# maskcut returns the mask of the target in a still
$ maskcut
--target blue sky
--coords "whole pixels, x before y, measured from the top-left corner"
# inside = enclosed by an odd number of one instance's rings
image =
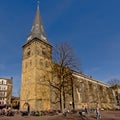
[[[70,43],[74,49],[77,57],[79,57],[80,62],[82,71],[86,74],[89,75],[98,80],[105,82],[113,78],[120,79],[120,53],[119,55],[120,47],[120,0],[40,0],[40,10],[45,31],[46,34],[50,43],[53,45],[62,41],[66,41]],[[36,12],[37,0],[0,0],[0,77],[7,78],[13,77],[13,95],[18,95],[20,89],[21,77],[22,53],[22,45],[24,44],[32,26],[34,18]]]

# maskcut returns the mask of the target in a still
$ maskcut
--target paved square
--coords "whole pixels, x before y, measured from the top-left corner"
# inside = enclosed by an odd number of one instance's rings
[[[62,115],[47,116],[22,116],[19,114],[18,114],[14,116],[8,117],[10,116],[0,116],[0,120],[94,120],[96,119],[95,114],[96,113],[91,113],[86,116],[88,117],[82,117],[77,113],[75,114],[68,114],[66,117]],[[101,120],[120,120],[120,111],[110,111],[106,112],[108,111],[104,111],[102,112],[101,113],[102,117]]]

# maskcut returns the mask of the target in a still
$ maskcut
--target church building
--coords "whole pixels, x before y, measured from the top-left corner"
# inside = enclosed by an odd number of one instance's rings
[[[22,69],[21,82],[20,103],[20,109],[23,110],[27,109],[28,111],[37,110],[39,110],[60,109],[58,104],[54,105],[51,102],[51,88],[48,82],[46,80],[45,82],[45,77],[49,75],[48,72],[51,69],[49,64],[52,62],[52,46],[49,42],[47,37],[46,36],[43,25],[40,13],[39,4],[38,4],[36,13],[32,27],[30,32],[25,43],[22,47]],[[75,109],[79,109],[82,105],[87,105],[85,106],[93,107],[98,103],[100,103],[102,107],[108,107],[106,106],[113,107],[114,105],[114,97],[113,92],[109,85],[94,79],[93,78],[80,73],[74,72],[73,75],[76,81],[76,84],[74,84],[74,101]],[[72,99],[69,94],[68,96],[67,103],[68,107],[71,103]]]

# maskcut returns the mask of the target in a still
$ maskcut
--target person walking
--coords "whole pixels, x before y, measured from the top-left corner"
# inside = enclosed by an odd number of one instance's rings
[[[96,119],[100,119],[101,117],[100,110],[98,106],[96,109]]]
[[[65,116],[67,116],[68,110],[65,108],[64,107],[63,114]]]

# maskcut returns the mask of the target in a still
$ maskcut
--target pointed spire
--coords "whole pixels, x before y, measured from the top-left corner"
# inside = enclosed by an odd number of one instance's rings
[[[48,41],[45,34],[42,21],[40,14],[39,3],[40,3],[38,0],[37,5],[37,9],[36,14],[32,28],[30,33],[27,39],[27,41],[29,41],[35,38],[37,38],[43,41],[44,42],[48,43]]]

